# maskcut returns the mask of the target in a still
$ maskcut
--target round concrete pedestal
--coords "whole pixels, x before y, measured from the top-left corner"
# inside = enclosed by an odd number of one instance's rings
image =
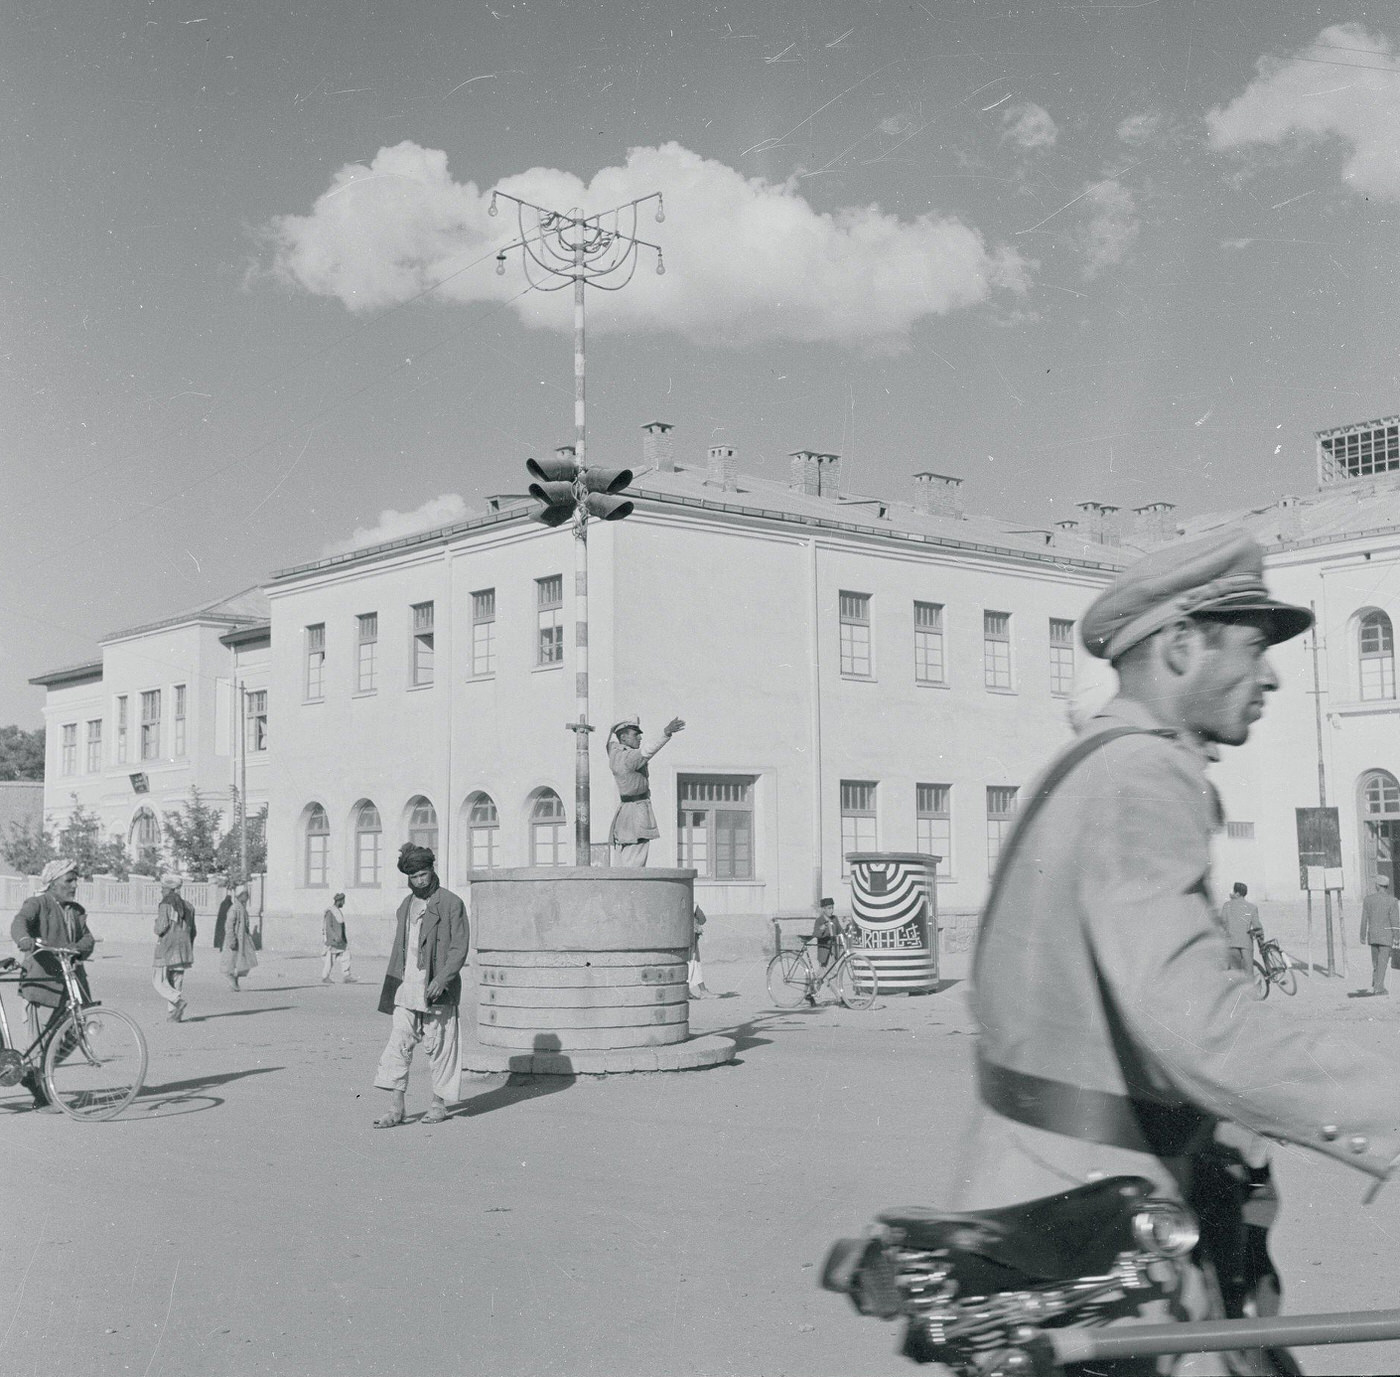
[[[475,872],[472,876],[472,908],[479,971],[477,1033],[464,1047],[463,1068],[472,1071],[505,1071],[526,1074],[593,1074],[694,1068],[732,1059],[734,1043],[721,1037],[689,1039],[687,965],[693,934],[693,870],[537,867]]]

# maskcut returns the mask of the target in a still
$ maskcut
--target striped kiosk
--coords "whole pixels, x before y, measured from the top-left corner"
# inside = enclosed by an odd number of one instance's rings
[[[939,964],[935,874],[939,857],[921,853],[863,852],[846,855],[851,869],[852,915],[858,930],[857,946],[877,969],[880,992],[928,993],[936,990],[939,982]]]

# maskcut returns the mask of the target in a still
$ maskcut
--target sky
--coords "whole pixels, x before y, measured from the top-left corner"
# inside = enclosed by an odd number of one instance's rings
[[[495,255],[519,233],[507,201],[488,215],[492,188],[560,210],[601,211],[660,190],[666,219],[643,207],[634,233],[662,250],[642,249],[626,288],[589,297],[589,459],[637,465],[644,422],[672,422],[679,461],[731,443],[741,473],[780,478],[793,449],[840,452],[851,489],[900,498],[921,468],[962,476],[968,508],[1048,527],[1080,501],[1177,503],[1182,515],[1260,504],[1315,487],[1314,430],[1400,412],[1394,320],[1400,317],[1400,20],[1393,6],[1277,0],[996,3],[990,0],[771,0],[754,3],[609,0],[116,0],[100,7],[18,0],[0,16],[0,173],[11,210],[0,222],[0,721],[37,726],[43,697],[29,676],[95,656],[101,636],[262,583],[273,571],[366,541],[452,520],[496,492],[522,490],[525,459],[572,440],[571,294],[532,291],[516,253],[497,276]]]

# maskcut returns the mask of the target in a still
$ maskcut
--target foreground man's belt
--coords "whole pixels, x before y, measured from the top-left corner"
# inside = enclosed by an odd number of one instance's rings
[[[979,1096],[988,1107],[1016,1122],[1084,1141],[1165,1157],[1182,1155],[1211,1119],[1193,1106],[1163,1104],[1090,1089],[1000,1066],[978,1056]]]
[[[649,790],[640,793],[626,794],[620,794],[620,801],[623,803],[630,803],[649,800],[650,796]]]

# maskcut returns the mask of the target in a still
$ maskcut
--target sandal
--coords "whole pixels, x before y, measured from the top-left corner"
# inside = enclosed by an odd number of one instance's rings
[[[405,1116],[402,1110],[392,1110],[373,1121],[373,1128],[378,1129],[386,1129],[404,1124]]]
[[[434,1104],[421,1116],[420,1123],[424,1125],[434,1125],[443,1123],[449,1118],[449,1114],[445,1106]]]

